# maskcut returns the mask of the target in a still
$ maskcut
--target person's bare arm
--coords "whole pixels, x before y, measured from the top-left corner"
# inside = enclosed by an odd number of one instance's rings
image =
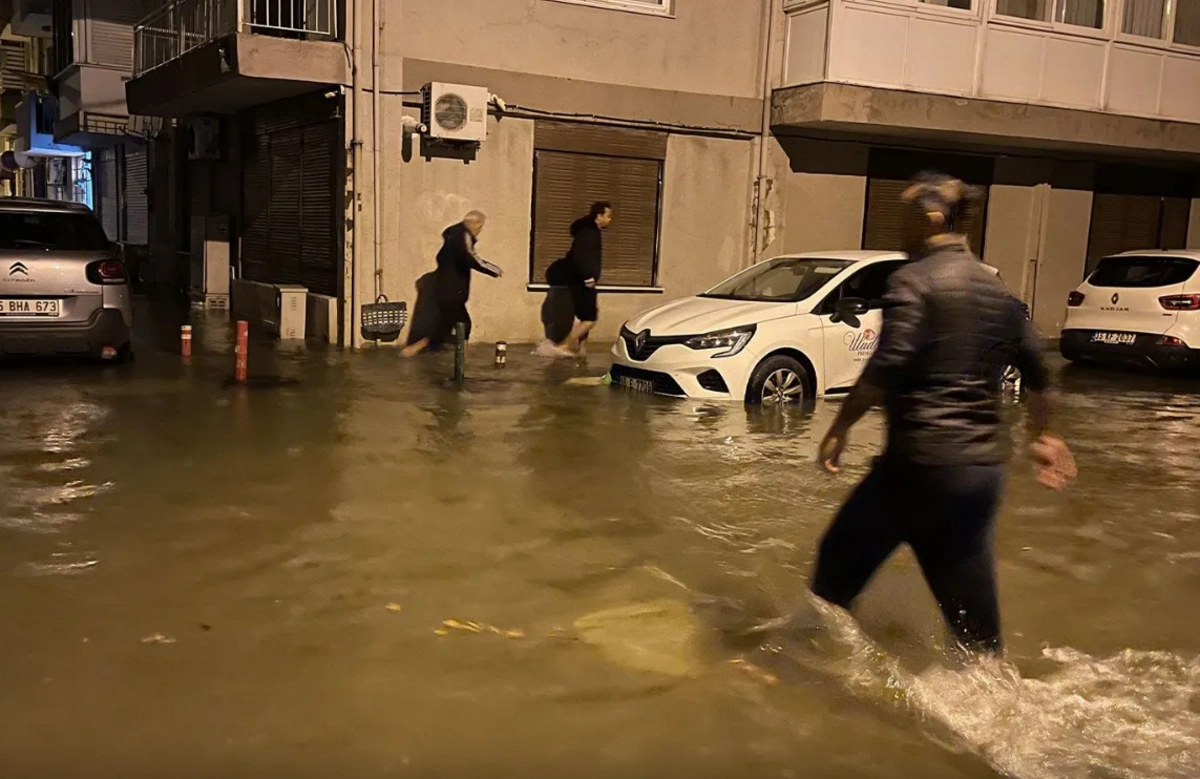
[[[1072,453],[1063,439],[1049,433],[1053,409],[1053,394],[1050,387],[1048,373],[1042,357],[1041,342],[1034,327],[1020,312],[1021,340],[1018,349],[1018,367],[1027,390],[1028,409],[1027,426],[1031,441],[1029,450],[1037,468],[1038,481],[1045,486],[1062,491],[1078,472]]]

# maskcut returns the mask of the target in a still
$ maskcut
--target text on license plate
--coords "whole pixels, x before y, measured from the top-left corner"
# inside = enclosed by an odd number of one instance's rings
[[[0,316],[25,317],[41,317],[56,318],[62,315],[62,301],[57,299],[7,298],[9,299],[0,299]]]
[[[1132,333],[1106,332],[1096,332],[1092,335],[1091,342],[1095,343],[1109,345],[1133,345],[1136,341],[1136,334]]]
[[[639,392],[654,393],[654,385],[652,381],[644,379],[622,376],[617,379],[617,383],[621,386]]]

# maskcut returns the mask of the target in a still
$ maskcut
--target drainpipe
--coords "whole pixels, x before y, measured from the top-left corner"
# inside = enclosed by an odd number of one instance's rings
[[[771,129],[772,77],[775,9],[778,0],[767,0],[767,6],[763,60],[761,74],[761,84],[763,100],[763,108],[761,122],[758,166],[755,184],[755,199],[753,254],[752,260],[755,264],[760,261],[766,242],[762,234],[765,209],[768,156]]]
[[[361,231],[358,216],[360,196],[359,189],[359,179],[361,167],[362,147],[360,112],[363,91],[359,72],[362,50],[362,22],[363,0],[354,0],[352,14],[352,78],[351,199],[351,257],[350,286],[348,291],[350,315],[345,323],[350,335],[346,341],[352,349],[358,348],[360,338],[358,326],[359,312],[358,280],[359,276],[359,247]]]
[[[381,134],[380,93],[382,89],[380,47],[382,25],[381,0],[373,0],[372,21],[372,113],[373,124],[372,133],[373,150],[372,157],[373,169],[372,178],[374,258],[374,292],[376,299],[382,292],[381,239],[383,231],[382,221],[380,167],[381,145],[380,140]]]

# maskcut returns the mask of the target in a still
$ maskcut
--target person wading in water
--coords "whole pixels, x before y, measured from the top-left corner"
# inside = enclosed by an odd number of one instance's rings
[[[994,567],[993,528],[1004,480],[1008,454],[1000,419],[1001,395],[998,366],[1015,365],[1028,392],[1031,450],[1041,483],[1060,491],[1077,473],[1067,444],[1047,432],[1050,415],[1049,383],[1037,338],[1023,311],[1000,280],[973,257],[965,237],[954,232],[966,204],[978,197],[974,189],[944,174],[924,173],[902,195],[913,213],[906,246],[913,261],[893,273],[884,302],[883,322],[878,346],[819,447],[819,463],[830,472],[837,472],[851,427],[873,406],[884,406],[888,429],[885,450],[842,507],[821,541],[811,589],[819,598],[848,610],[875,572],[901,543],[910,545],[946,620],[960,646],[972,652],[1000,653],[1002,642]]]
[[[479,257],[475,249],[480,234],[485,226],[486,218],[482,212],[473,210],[464,217],[463,221],[445,229],[442,234],[444,244],[437,255],[434,287],[435,291],[437,315],[431,334],[418,339],[404,348],[401,353],[405,357],[412,357],[432,346],[436,348],[452,336],[454,325],[460,322],[466,325],[466,339],[470,337],[472,322],[466,306],[469,299],[472,272],[479,272],[497,279],[504,274],[501,269]]]

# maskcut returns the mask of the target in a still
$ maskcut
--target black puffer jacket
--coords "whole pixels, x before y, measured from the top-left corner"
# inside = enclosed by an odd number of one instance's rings
[[[1046,390],[1048,379],[1040,354],[1040,344],[1020,304],[1009,292],[1002,281],[977,262],[964,242],[949,236],[892,275],[884,302],[884,319],[877,349],[865,368],[861,380],[885,391],[889,438],[885,455],[928,465],[998,464],[1008,459],[1008,447],[1000,432],[1000,388],[996,379],[1005,364],[1019,368],[1025,386],[1035,391]]]
[[[571,247],[566,256],[570,263],[583,281],[595,283],[599,281],[602,271],[603,240],[602,233],[594,218],[589,216],[576,220],[571,226],[570,230],[573,240]]]

